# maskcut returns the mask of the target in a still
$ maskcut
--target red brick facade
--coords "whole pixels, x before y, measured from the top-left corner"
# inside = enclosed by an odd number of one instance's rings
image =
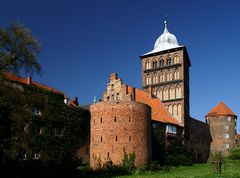
[[[94,104],[90,106],[91,118],[91,129],[90,152],[90,166],[96,169],[99,165],[99,160],[103,164],[109,157],[114,164],[120,164],[123,158],[123,154],[124,148],[127,153],[135,153],[136,155],[135,165],[138,166],[151,160],[151,108],[144,104],[139,103],[132,101],[109,101],[105,102],[99,102]]]

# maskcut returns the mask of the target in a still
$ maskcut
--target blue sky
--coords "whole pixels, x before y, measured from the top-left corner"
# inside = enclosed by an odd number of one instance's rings
[[[177,0],[148,0],[144,1],[136,0],[54,0],[0,0],[0,26],[5,27],[13,20],[19,20],[32,30],[33,34],[40,40],[42,49],[39,60],[43,68],[42,76],[32,76],[35,80],[60,90],[71,98],[78,96],[80,104],[87,104],[92,102],[95,94],[99,99],[106,88],[110,73],[117,72],[124,82],[134,87],[141,88],[141,66],[139,55],[152,50],[155,41],[162,32],[164,27],[163,22],[165,14],[168,14],[168,28],[177,38],[180,45],[186,45],[192,65],[190,72],[190,92],[191,116],[204,121],[204,115],[214,107],[218,102],[223,101],[238,115],[240,114],[239,102],[240,98],[239,92],[240,84],[239,74],[240,58],[240,1],[235,0],[217,1],[203,0],[199,1]],[[240,128],[238,123],[238,132]]]

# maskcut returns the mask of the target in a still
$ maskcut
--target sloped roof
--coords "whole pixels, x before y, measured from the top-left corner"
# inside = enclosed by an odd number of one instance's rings
[[[29,85],[29,79],[27,78],[23,78],[13,74],[9,72],[5,72],[4,75],[7,79],[15,82],[27,85]],[[39,83],[37,82],[31,81],[31,85],[34,85],[40,88],[48,90],[53,92],[56,93],[63,95],[64,95],[64,93],[60,91],[55,89]]]
[[[181,126],[183,126],[180,122],[173,117],[165,108],[159,98],[152,98],[150,94],[142,90],[136,88],[135,91],[135,100],[136,102],[140,102],[146,104],[150,106],[152,110],[152,120],[161,122],[165,123],[169,123]],[[128,90],[129,92],[129,89]]]
[[[205,117],[209,116],[222,115],[229,115],[236,116],[236,115],[225,103],[221,102],[217,104]]]

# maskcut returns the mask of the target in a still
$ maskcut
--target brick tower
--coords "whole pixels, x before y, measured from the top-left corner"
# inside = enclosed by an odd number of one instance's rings
[[[186,136],[188,135],[189,121],[190,116],[189,115],[189,68],[191,65],[186,48],[185,46],[179,46],[176,37],[168,31],[167,26],[167,21],[164,21],[165,27],[164,31],[161,35],[156,41],[153,50],[141,56],[140,57],[142,64],[142,85],[143,89],[150,92],[161,100],[165,107],[169,112],[172,115],[181,123],[184,125],[185,135]]]
[[[227,154],[227,150],[234,147],[236,144],[236,134],[237,136],[236,127],[237,117],[235,113],[230,109],[222,102],[221,102],[213,108],[205,117],[207,122],[209,125],[211,135],[212,139],[210,150],[212,152],[220,151]]]

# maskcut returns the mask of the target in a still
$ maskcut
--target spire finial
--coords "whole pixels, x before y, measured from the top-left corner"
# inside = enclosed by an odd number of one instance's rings
[[[164,22],[165,26],[164,32],[168,31],[167,28],[167,23],[168,25],[167,18],[167,14],[165,14],[165,18]]]

